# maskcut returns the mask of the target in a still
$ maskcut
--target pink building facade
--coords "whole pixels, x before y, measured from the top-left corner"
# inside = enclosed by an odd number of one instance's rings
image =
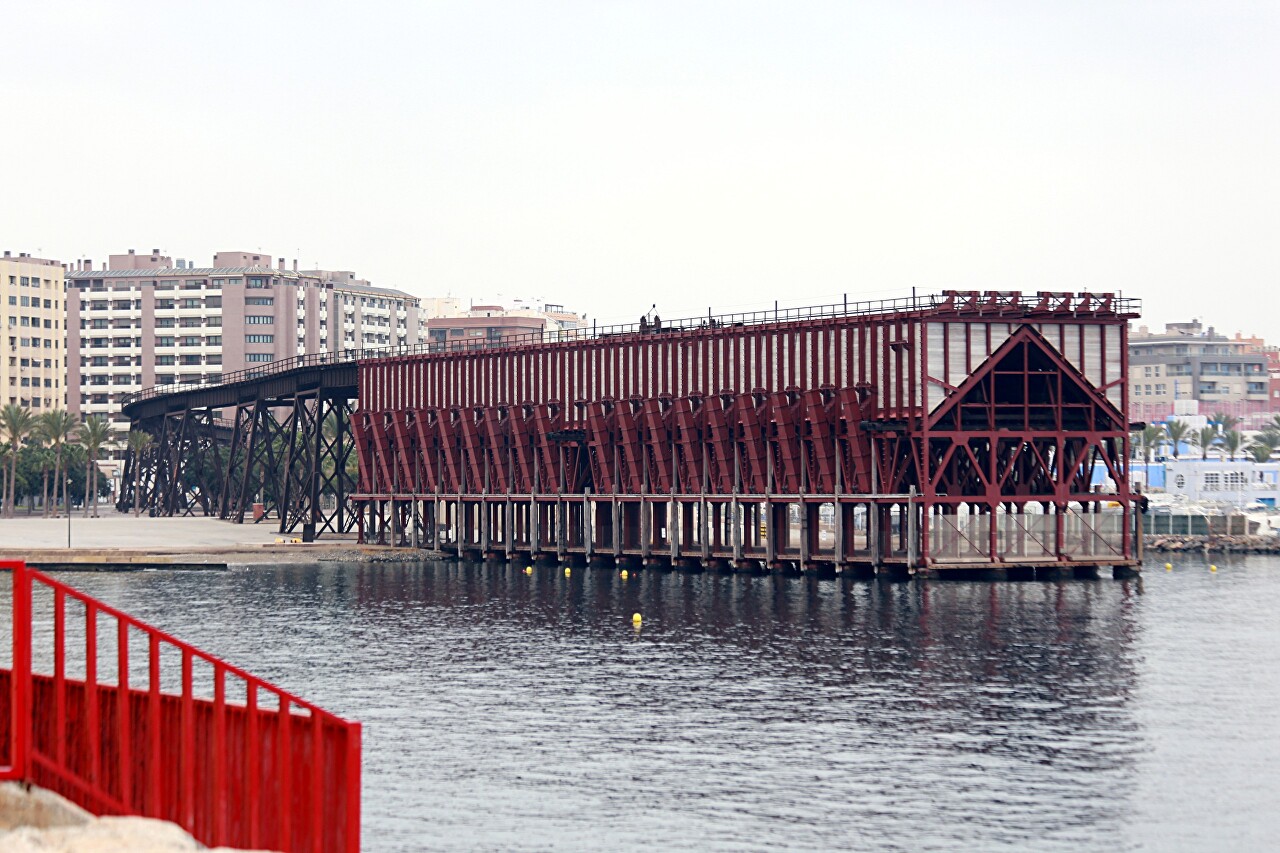
[[[119,412],[123,396],[150,386],[220,381],[223,374],[308,354],[367,348],[409,346],[419,342],[418,299],[409,294],[355,280],[353,274],[302,270],[264,253],[217,252],[211,266],[201,267],[154,252],[143,256],[130,250],[96,269],[90,259],[71,264],[66,273],[68,409],[77,415],[99,414],[108,417],[120,433],[128,429],[128,420]]]

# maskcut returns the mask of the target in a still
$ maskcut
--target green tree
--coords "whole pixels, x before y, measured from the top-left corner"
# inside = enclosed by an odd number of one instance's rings
[[[67,477],[65,476],[68,448],[75,439],[78,423],[76,416],[64,410],[58,409],[40,415],[40,428],[45,439],[49,444],[53,454],[54,471],[53,476],[54,493],[53,502],[53,515],[57,517],[58,490],[61,486],[64,506],[70,511],[70,503],[67,491]]]
[[[110,424],[104,417],[92,414],[81,423],[78,433],[79,441],[86,453],[86,496],[95,496],[93,500],[86,497],[85,506],[85,518],[89,517],[92,506],[93,517],[97,517],[98,473],[97,462],[103,450],[107,449],[115,443]]]
[[[1179,444],[1190,439],[1189,433],[1190,427],[1185,421],[1175,419],[1171,419],[1165,423],[1165,429],[1173,448],[1172,452],[1175,459],[1179,457]]]
[[[1193,434],[1194,443],[1199,446],[1202,454],[1202,460],[1207,460],[1209,450],[1219,441],[1218,433],[1215,427],[1211,426],[1207,426],[1202,428]]]
[[[1152,454],[1165,434],[1160,426],[1148,425],[1142,430],[1131,435],[1131,447],[1136,450],[1140,448],[1145,463],[1150,464]]]
[[[1273,448],[1263,443],[1259,443],[1255,442],[1247,447],[1247,452],[1253,456],[1255,462],[1262,463],[1269,461],[1273,452]]]
[[[29,410],[11,402],[0,409],[0,427],[10,447],[8,494],[5,504],[5,512],[8,517],[13,517],[16,509],[15,503],[18,457],[21,446],[35,428],[35,419]]]
[[[1222,434],[1232,431],[1239,423],[1239,418],[1228,414],[1224,412],[1215,412],[1210,421],[1217,426]]]
[[[131,465],[134,478],[132,498],[134,517],[138,516],[140,511],[139,495],[141,491],[141,484],[138,478],[138,473],[142,456],[147,452],[153,440],[151,435],[141,430],[130,430],[127,439],[127,447],[132,459]]]
[[[1235,430],[1229,430],[1223,434],[1221,438],[1223,447],[1227,451],[1230,460],[1234,461],[1235,454],[1240,450],[1244,442],[1243,434]]]

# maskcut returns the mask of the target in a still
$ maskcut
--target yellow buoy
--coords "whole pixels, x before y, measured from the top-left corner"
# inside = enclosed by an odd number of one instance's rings
[[[1165,566],[1166,571],[1171,571],[1172,569],[1172,564],[1170,563],[1166,563]]]
[[[620,574],[620,577],[625,581],[629,576],[629,572],[625,569],[623,569]]]
[[[1217,566],[1215,565],[1210,565],[1209,569],[1211,573],[1216,573],[1217,571]]]
[[[533,569],[530,565],[524,569],[524,573],[527,575],[531,575],[533,573]]]
[[[632,619],[633,624],[638,625],[642,624],[642,615],[638,612],[633,614]]]
[[[564,570],[564,574],[567,578],[571,575],[571,569],[567,566]]]

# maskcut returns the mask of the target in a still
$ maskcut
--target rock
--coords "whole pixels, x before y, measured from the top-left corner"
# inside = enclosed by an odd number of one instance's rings
[[[108,817],[98,818],[52,792],[15,782],[0,783],[0,849],[6,853],[175,853],[205,849],[177,825],[166,821],[137,817]],[[229,853],[231,848],[216,848]]]

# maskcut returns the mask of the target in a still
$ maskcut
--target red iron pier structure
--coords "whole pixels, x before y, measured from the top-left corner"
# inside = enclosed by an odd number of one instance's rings
[[[646,564],[918,573],[960,569],[1093,573],[1100,565],[1131,572],[1141,563],[1140,520],[1128,489],[1127,326],[1140,306],[1112,294],[949,291],[925,297],[684,320],[671,324],[610,328],[570,340],[459,341],[405,354],[362,354],[358,361],[358,402],[351,421],[360,478],[350,497],[362,540],[416,546],[458,556],[641,562]]]
[[[0,562],[12,581],[10,666],[0,668],[0,779],[29,782],[54,791],[98,815],[137,815],[173,821],[204,844],[275,850],[356,853],[360,848],[360,727],[222,661],[19,562]]]

